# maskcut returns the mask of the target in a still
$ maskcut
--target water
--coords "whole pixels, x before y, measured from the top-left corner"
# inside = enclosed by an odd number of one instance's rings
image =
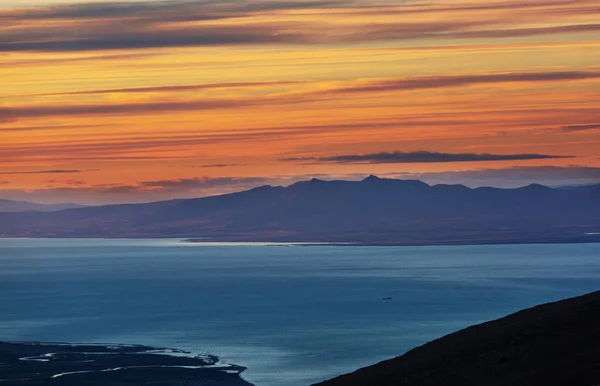
[[[299,386],[326,379],[402,353],[429,340],[472,324],[498,317],[532,305],[586,293],[600,288],[600,244],[427,247],[286,246],[252,245],[187,244],[176,240],[52,240],[0,239],[0,340],[25,340],[105,343],[135,343],[180,348],[219,355],[224,361],[249,367],[244,377],[258,386]]]

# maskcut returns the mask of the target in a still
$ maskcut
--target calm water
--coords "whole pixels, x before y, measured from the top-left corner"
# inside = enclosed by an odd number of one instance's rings
[[[249,366],[244,378],[260,386],[288,386],[307,385],[399,354],[431,339],[474,323],[498,317],[525,307],[600,289],[600,244],[437,247],[301,247],[254,245],[192,245],[173,240],[31,240],[0,239],[0,340],[29,340],[83,342],[136,343],[182,348],[219,355],[224,361]]]

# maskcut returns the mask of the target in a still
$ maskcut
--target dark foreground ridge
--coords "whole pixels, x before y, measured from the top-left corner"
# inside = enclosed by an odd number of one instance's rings
[[[170,386],[175,385],[196,386],[205,385],[234,386],[252,386],[239,376],[246,369],[241,366],[218,364],[218,358],[213,356],[194,356],[184,351],[168,349],[158,349],[146,346],[104,345],[79,345],[36,343],[0,343],[0,385],[7,386],[62,385],[67,386],[96,385],[100,386],[113,385],[125,386],[142,385]]]
[[[401,356],[319,384],[319,386],[427,386],[431,385],[490,386],[522,385],[533,386],[587,386],[600,385],[600,292],[595,292],[587,295],[531,308],[497,320],[470,327],[416,348]]]

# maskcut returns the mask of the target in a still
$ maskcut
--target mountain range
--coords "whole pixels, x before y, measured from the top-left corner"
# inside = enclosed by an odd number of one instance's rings
[[[514,189],[504,189],[485,187],[473,189],[462,185],[431,185],[415,180],[384,179],[371,176],[361,181],[327,181],[316,179],[298,182],[287,187],[265,186],[237,193],[202,198],[173,200],[142,204],[115,205],[69,209],[53,212],[0,213],[0,237],[175,237],[214,241],[265,241],[353,243],[383,245],[459,244],[600,241],[600,184],[569,189],[555,189],[536,184]]]

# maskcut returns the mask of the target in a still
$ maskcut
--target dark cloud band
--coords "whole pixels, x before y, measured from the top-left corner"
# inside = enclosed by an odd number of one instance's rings
[[[514,154],[462,153],[446,153],[423,151],[418,151],[414,152],[386,152],[358,155],[344,155],[328,157],[283,158],[283,161],[318,163],[362,164],[382,164],[405,163],[435,163],[468,162],[500,161],[549,159],[564,158],[573,158],[570,156],[564,156],[540,154]]]
[[[24,171],[4,172],[0,172],[1,175],[16,175],[37,174],[63,174],[80,173],[84,171],[82,170],[70,170],[60,169],[57,169],[53,170],[46,170]]]
[[[562,130],[566,132],[576,132],[583,131],[596,130],[600,130],[600,124],[591,124],[589,125],[574,125],[566,126],[562,127]]]
[[[79,95],[89,95],[115,93],[143,93],[166,92],[197,91],[202,90],[240,88],[265,87],[270,86],[287,85],[301,83],[296,81],[267,81],[263,82],[240,82],[218,83],[183,85],[158,86],[125,88],[90,90],[58,93],[36,94],[42,96]]]
[[[506,83],[539,82],[545,82],[575,80],[579,80],[600,79],[600,72],[588,71],[554,71],[552,72],[522,72],[487,74],[475,74],[469,75],[447,76],[420,77],[401,79],[392,79],[368,82],[361,84],[325,91],[324,93],[346,94],[368,92],[378,92],[427,89],[453,87],[481,84]]]
[[[230,45],[293,44],[311,45],[320,44],[352,44],[381,41],[425,39],[480,39],[513,38],[545,35],[600,32],[600,23],[570,23],[548,26],[533,26],[516,24],[512,13],[522,12],[524,8],[546,8],[546,12],[537,14],[541,21],[552,20],[552,13],[590,16],[598,11],[592,2],[552,1],[501,3],[483,6],[427,7],[394,4],[384,1],[375,2],[341,1],[298,1],[294,0],[272,1],[265,0],[244,2],[225,0],[224,1],[126,2],[92,3],[0,11],[0,23],[7,26],[0,29],[0,52],[41,51],[67,52]],[[280,21],[265,20],[259,15],[282,11],[295,11],[306,16],[306,10],[323,10],[323,18],[350,15],[354,20],[341,31],[319,17]],[[396,14],[402,18],[415,12],[429,13],[458,12],[464,17],[423,21],[385,22],[373,23],[372,16]],[[509,13],[496,18],[482,19],[478,13],[483,9]],[[237,23],[227,22],[234,17]]]

